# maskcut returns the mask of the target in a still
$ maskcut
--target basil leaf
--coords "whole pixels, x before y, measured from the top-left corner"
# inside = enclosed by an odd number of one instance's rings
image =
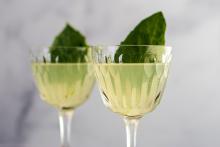
[[[54,40],[50,48],[51,57],[51,61],[52,63],[57,62],[65,63],[70,62],[68,63],[79,62],[85,62],[85,56],[87,53],[87,49],[83,50],[79,47],[85,47],[87,46],[85,38],[82,34],[67,23],[65,27],[62,32],[57,35]]]
[[[143,20],[135,27],[133,31],[131,31],[124,41],[122,41],[120,45],[123,45],[118,48],[118,49],[115,54],[114,59],[116,63],[119,63],[120,59],[121,58],[122,58],[122,62],[127,63],[141,63],[146,62],[147,59],[149,63],[150,62],[155,62],[155,60],[152,54],[151,53],[147,53],[147,47],[145,46],[125,46],[128,45],[164,45],[165,43],[165,38],[166,24],[165,19],[162,12],[158,12]]]

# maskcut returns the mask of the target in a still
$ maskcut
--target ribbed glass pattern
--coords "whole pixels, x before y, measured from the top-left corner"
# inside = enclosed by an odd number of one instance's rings
[[[74,108],[80,105],[87,99],[90,92],[92,88],[94,81],[94,79],[92,65],[88,63],[64,63],[66,64],[58,63],[55,64],[51,63],[33,63],[32,66],[33,71],[38,88],[42,98],[44,100],[51,105],[55,106],[56,107],[65,109],[65,108],[69,109]]]
[[[141,116],[148,112],[152,111],[159,103],[163,92],[167,77],[168,71],[168,64],[160,63],[132,63],[124,64],[126,63],[120,64],[111,63],[109,64],[102,63],[95,65],[96,74],[100,87],[100,91],[105,105],[111,109],[112,111],[120,114],[124,116],[129,116],[136,117]]]

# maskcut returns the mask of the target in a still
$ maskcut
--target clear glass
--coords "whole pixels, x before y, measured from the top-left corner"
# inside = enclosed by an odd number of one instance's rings
[[[57,109],[59,113],[60,134],[61,140],[61,147],[70,147],[71,122],[74,110],[79,106],[83,104],[88,98],[94,84],[94,79],[93,66],[91,62],[91,52],[90,48],[86,47],[59,47],[55,48],[42,48],[35,50],[31,50],[31,59],[33,75],[40,94],[42,99],[43,100]]]
[[[136,136],[138,124],[140,119],[147,113],[153,111],[160,102],[164,89],[168,75],[169,66],[172,57],[171,52],[171,47],[166,46],[148,45],[125,45],[121,46],[92,46],[92,58],[94,65],[95,73],[99,86],[100,93],[102,97],[104,104],[112,111],[122,116],[124,120],[126,128],[127,138],[127,147],[136,147]]]

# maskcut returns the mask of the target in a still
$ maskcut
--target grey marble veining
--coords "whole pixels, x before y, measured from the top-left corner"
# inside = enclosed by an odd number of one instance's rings
[[[0,0],[0,101],[0,146],[23,146],[27,147],[50,146],[59,146],[59,136],[57,112],[46,104],[41,101],[33,81],[29,65],[28,54],[28,48],[39,46],[46,46],[50,44],[53,38],[62,28],[67,21],[72,24],[87,36],[87,39],[90,44],[119,44],[127,34],[140,20],[156,11],[163,10],[167,20],[167,44],[173,46],[174,57],[165,94],[160,105],[153,113],[149,114],[141,121],[138,133],[138,146],[167,147],[205,147],[209,146],[214,147],[219,147],[220,123],[219,90],[220,84],[219,80],[220,66],[220,0],[168,0],[164,1],[156,0],[152,1],[140,0],[61,0]],[[96,86],[95,87],[88,102],[76,111],[72,126],[72,140],[73,146],[77,146],[86,147],[93,146],[102,147],[125,146],[125,135],[123,121],[116,115],[112,113],[103,106]]]

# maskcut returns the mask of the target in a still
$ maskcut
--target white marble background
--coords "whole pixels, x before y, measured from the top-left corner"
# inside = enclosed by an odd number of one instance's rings
[[[55,110],[42,102],[34,85],[28,62],[28,53],[27,49],[33,46],[47,45],[51,43],[52,39],[62,28],[67,21],[83,32],[88,38],[89,44],[118,44],[137,23],[142,19],[159,10],[163,11],[167,19],[168,28],[167,33],[167,44],[173,46],[174,57],[166,91],[161,104],[154,112],[148,115],[141,121],[138,133],[138,147],[220,147],[220,142],[219,138],[220,134],[220,80],[219,76],[220,72],[220,0],[0,0],[0,147],[5,146],[16,146],[38,147],[59,146],[59,135],[57,115]],[[103,105],[96,86],[88,102],[76,111],[72,126],[72,138],[73,146],[78,147],[120,147],[125,146],[125,133],[122,120],[116,115],[107,110]]]

